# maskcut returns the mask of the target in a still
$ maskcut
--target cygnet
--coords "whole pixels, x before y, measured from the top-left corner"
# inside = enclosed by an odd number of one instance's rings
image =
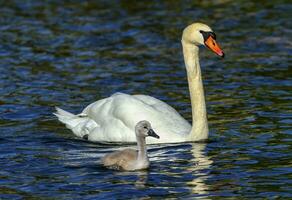
[[[160,139],[159,138],[159,137],[153,130],[150,123],[149,122],[144,120],[137,123],[135,127],[135,131],[137,143],[138,151],[133,149],[126,149],[118,151],[108,154],[104,157],[103,156],[102,162],[104,166],[113,169],[129,171],[139,170],[146,169],[149,167],[150,162],[147,154],[146,143],[145,139],[149,136],[152,137]]]

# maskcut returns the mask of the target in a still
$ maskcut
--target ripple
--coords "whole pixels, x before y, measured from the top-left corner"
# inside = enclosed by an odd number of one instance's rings
[[[26,1],[13,0],[4,2],[0,9],[0,83],[2,87],[0,102],[0,155],[1,159],[0,184],[0,199],[65,199],[150,198],[184,198],[188,199],[231,198],[291,198],[289,173],[291,175],[290,152],[291,119],[290,92],[291,82],[289,74],[291,43],[288,36],[291,31],[289,28],[291,4],[284,1],[251,2],[221,1],[187,2],[183,4],[175,1],[159,2],[102,1],[92,2]],[[76,138],[61,124],[57,122],[52,113],[55,105],[77,112],[90,103],[98,99],[106,97],[115,92],[140,93],[148,94],[165,101],[178,110],[186,119],[191,120],[191,112],[188,88],[181,50],[180,38],[182,29],[195,20],[205,22],[211,25],[217,34],[219,42],[227,54],[224,60],[217,59],[207,50],[201,49],[201,64],[207,103],[209,125],[211,136],[209,143],[197,143],[149,145],[149,153],[151,167],[148,171],[134,172],[120,172],[106,169],[101,166],[100,159],[104,154],[127,147],[135,148],[135,145],[90,143]]]

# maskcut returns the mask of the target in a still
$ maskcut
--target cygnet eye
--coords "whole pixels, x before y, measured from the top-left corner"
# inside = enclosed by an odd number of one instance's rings
[[[147,129],[147,126],[142,127],[145,129]]]

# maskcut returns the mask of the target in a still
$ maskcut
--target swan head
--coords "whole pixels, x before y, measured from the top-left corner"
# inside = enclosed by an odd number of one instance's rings
[[[160,138],[153,130],[151,126],[150,122],[149,122],[145,120],[138,122],[135,128],[136,134],[139,137],[149,137],[147,136],[153,137],[158,139]]]
[[[183,32],[182,40],[187,43],[197,46],[203,45],[204,46],[205,46],[219,56],[223,58],[224,57],[224,53],[219,46],[216,41],[216,35],[213,31],[208,25],[201,23],[193,23],[185,28]]]

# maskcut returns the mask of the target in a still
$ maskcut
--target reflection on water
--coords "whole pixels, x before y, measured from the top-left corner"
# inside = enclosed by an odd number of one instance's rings
[[[206,183],[206,181],[210,175],[209,173],[210,173],[211,166],[213,162],[211,158],[210,157],[205,155],[206,154],[205,152],[206,144],[202,144],[198,143],[199,144],[192,144],[192,148],[191,150],[193,157],[192,162],[196,164],[194,166],[187,169],[190,173],[195,174],[196,174],[196,177],[186,184],[190,187],[193,194],[203,195],[208,193],[210,190],[209,186]]]
[[[287,199],[292,198],[289,175],[291,174],[291,95],[290,91],[291,85],[289,64],[291,63],[290,18],[291,3],[287,1],[248,2],[244,1],[186,1],[182,4],[178,1],[153,1],[149,2],[113,1],[26,1],[13,0],[1,2],[0,13],[0,128],[0,199],[38,199],[42,198],[65,199],[104,199],[116,197],[123,199],[154,198],[203,198],[236,198],[253,199],[258,198]],[[78,112],[85,106],[98,99],[106,97],[117,91],[134,94],[141,93],[156,97],[176,108],[186,119],[191,120],[191,113],[186,75],[183,65],[180,40],[182,28],[194,21],[203,21],[213,28],[226,55],[225,60],[220,60],[203,48],[200,53],[202,70],[207,103],[209,126],[211,133],[210,143],[165,144],[149,146],[151,170],[142,172],[120,172],[104,169],[100,164],[100,157],[109,152],[129,146],[116,144],[105,145],[85,142],[74,138],[70,132],[51,115],[56,105],[73,112]]]

